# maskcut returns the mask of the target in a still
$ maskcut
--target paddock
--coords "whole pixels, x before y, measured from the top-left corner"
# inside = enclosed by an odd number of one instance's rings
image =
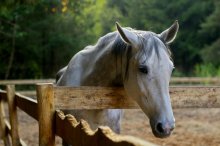
[[[65,88],[66,91],[64,92],[72,95],[71,92],[77,97],[75,101],[78,101],[76,105],[69,104],[59,104],[63,102],[65,103],[69,103],[65,95],[61,100],[56,101],[57,105],[55,106],[61,109],[72,108],[82,108],[89,109],[93,106],[98,104],[99,106],[95,108],[121,108],[130,109],[125,111],[125,119],[122,123],[122,133],[136,136],[148,141],[161,145],[185,145],[189,144],[196,145],[203,145],[213,143],[210,145],[216,145],[220,143],[219,138],[220,129],[219,124],[220,119],[215,115],[219,115],[220,99],[219,100],[220,91],[219,87],[214,86],[192,87],[187,86],[181,87],[171,87],[170,91],[173,107],[177,110],[174,110],[175,116],[177,119],[177,125],[175,130],[173,134],[170,138],[161,140],[153,137],[151,133],[147,118],[140,111],[135,103],[130,100],[124,100],[125,95],[122,88],[118,88],[100,88],[94,87],[91,91],[91,87],[81,87],[77,89],[71,90],[69,88]],[[32,124],[26,124],[30,121],[28,119],[25,124],[20,120],[26,121],[27,115],[26,115],[20,111],[22,119],[18,116],[20,128],[19,133],[22,133],[21,138],[30,136],[31,131],[35,134],[35,138],[30,138],[31,140],[36,139],[37,135],[36,132],[38,128]],[[85,105],[81,98],[82,96],[89,97],[88,100],[90,100],[91,105]],[[194,135],[189,135],[186,139],[186,133],[182,133],[188,131],[192,128],[195,132]],[[201,132],[204,136],[199,135],[200,141],[195,141],[196,137],[196,132]],[[28,127],[33,130],[28,132],[28,136],[25,136],[25,127]],[[38,140],[34,140],[36,141],[28,144],[29,145],[38,145]],[[112,101],[109,95],[112,97],[119,97],[121,98]],[[58,87],[55,93],[59,95],[61,90]],[[193,120],[194,118],[193,125],[189,126],[189,122]],[[200,127],[203,127],[203,122],[207,128],[200,129]],[[181,133],[177,128],[184,128]],[[60,144],[59,140],[55,143],[58,145]],[[210,135],[209,130],[211,130],[212,135]],[[36,121],[30,123],[33,123],[36,125]],[[130,118],[131,115],[134,115],[134,117]],[[184,118],[187,119],[184,123]],[[178,114],[182,112],[182,115]],[[23,141],[26,142],[28,139]],[[106,95],[106,97],[102,95]],[[184,135],[181,137],[180,135]]]

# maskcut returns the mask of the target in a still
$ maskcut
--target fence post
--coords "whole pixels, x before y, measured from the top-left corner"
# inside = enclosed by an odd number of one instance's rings
[[[5,115],[3,102],[1,98],[0,99],[0,138],[3,139],[4,143],[5,146],[10,146],[10,143],[9,134],[6,127],[5,120]]]
[[[13,85],[8,85],[6,86],[7,96],[8,106],[9,112],[9,116],[11,128],[12,145],[13,146],[18,146],[22,145],[20,143],[20,139],[18,133],[18,127],[17,110],[15,98],[15,86]]]
[[[55,138],[54,117],[55,110],[54,105],[54,97],[53,84],[38,84],[37,87],[37,92],[38,110],[39,128],[39,145],[42,146],[55,146]]]

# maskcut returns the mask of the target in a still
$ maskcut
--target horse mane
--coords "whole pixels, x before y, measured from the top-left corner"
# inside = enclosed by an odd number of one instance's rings
[[[122,78],[123,75],[125,80],[128,77],[129,61],[131,59],[132,55],[132,46],[127,43],[124,42],[117,31],[106,34],[102,37],[100,37],[98,41],[92,48],[96,48],[98,52],[99,51],[108,51],[114,55],[116,62],[115,60],[116,70],[117,68],[116,72],[122,72],[117,70],[120,69],[122,70],[122,64],[125,64],[125,73],[124,75],[118,74],[118,78]],[[127,28],[137,34],[141,43],[140,44],[140,48],[139,55],[145,55],[146,59],[149,58],[152,54],[152,53],[154,49],[156,53],[158,58],[160,58],[159,51],[161,43],[166,46],[164,47],[163,47],[170,58],[171,58],[171,52],[168,45],[160,38],[154,33],[149,31],[148,32],[140,31],[129,28]],[[123,56],[126,56],[125,62],[122,61]],[[153,43],[148,43],[147,39],[151,39],[151,42]],[[121,65],[120,66],[116,63],[121,61]],[[84,48],[87,49],[87,48],[88,47]]]

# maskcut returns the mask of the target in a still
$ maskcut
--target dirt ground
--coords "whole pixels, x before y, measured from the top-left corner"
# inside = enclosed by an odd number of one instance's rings
[[[124,110],[124,117],[122,121],[122,134],[131,135],[139,137],[143,139],[159,145],[166,146],[220,146],[220,109],[174,109],[174,113],[176,121],[176,127],[173,133],[169,138],[163,139],[155,138],[152,133],[149,125],[148,120],[141,110]],[[38,123],[23,112],[19,110],[19,133],[21,137],[25,142],[29,146],[38,146]],[[56,138],[57,144],[59,146],[62,144],[60,138]],[[0,145],[4,146],[1,140]]]

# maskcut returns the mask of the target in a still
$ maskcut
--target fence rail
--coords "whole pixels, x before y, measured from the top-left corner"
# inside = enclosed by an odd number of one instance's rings
[[[216,77],[212,78],[214,77],[172,77],[171,80],[170,84],[173,85],[177,85],[186,86],[190,85],[197,86],[208,86],[212,85],[213,86],[215,85],[220,86],[220,78]],[[26,79],[24,80],[0,80],[0,85],[14,85],[18,86],[27,85],[35,85],[39,83],[55,83],[55,80],[53,79]],[[29,90],[25,90],[17,91],[17,93],[19,93],[23,95],[34,97],[36,97],[36,91],[32,89],[33,90],[27,89]]]
[[[178,83],[177,84],[179,83],[184,84],[182,83],[189,84],[199,84],[203,83],[216,84],[220,84],[220,77],[172,77],[171,80],[171,84],[176,83],[174,84]],[[7,85],[11,84],[16,85],[33,85],[39,83],[55,83],[55,79],[22,79],[18,80],[0,80],[0,85]]]
[[[10,146],[10,140],[9,135],[11,135],[12,143],[13,146],[22,145],[20,146],[25,146],[25,144],[20,138],[18,132],[17,114],[16,107],[18,107],[39,122],[39,145],[44,146],[55,146],[55,135],[61,136],[64,140],[73,145],[90,146],[92,143],[95,146],[100,146],[105,144],[105,146],[111,145],[114,146],[119,145],[124,146],[128,145],[137,146],[150,146],[155,145],[134,137],[117,135],[107,128],[105,127],[100,127],[97,131],[92,131],[86,121],[77,122],[73,116],[65,115],[60,111],[56,111],[56,109],[105,109],[124,108],[128,109],[139,108],[138,106],[131,98],[127,97],[123,88],[105,87],[59,87],[55,86],[52,83],[42,84],[37,85],[37,100],[20,94],[15,92],[15,85],[7,85],[6,91],[0,90],[0,136],[4,141],[5,145]],[[177,87],[170,87],[170,91],[172,106],[175,108],[220,108],[220,87],[209,86],[201,87],[189,86]],[[3,101],[8,101],[10,122],[6,121],[3,107]]]
[[[55,80],[53,79],[22,79],[18,80],[0,80],[0,85],[34,85],[40,83],[55,83]]]
[[[75,118],[69,115],[65,115],[60,111],[55,111],[55,106],[54,97],[58,96],[54,94],[55,88],[52,84],[43,84],[37,86],[37,90],[38,100],[35,100],[29,97],[19,94],[15,93],[15,85],[7,85],[7,91],[0,90],[0,138],[4,140],[5,146],[13,146],[26,146],[26,145],[19,136],[18,131],[17,114],[16,107],[18,107],[39,122],[39,146],[55,146],[55,135],[59,136],[69,143],[73,145],[88,146],[103,146],[105,143],[105,146],[125,146],[129,145],[134,146],[156,146],[156,145],[138,138],[130,136],[124,136],[116,134],[107,127],[99,127],[97,131],[92,131],[89,127],[88,122],[84,121],[77,122]],[[7,101],[9,108],[9,115],[10,123],[5,118],[3,108],[3,102]],[[59,95],[62,95],[61,91],[59,89]],[[9,134],[11,137],[11,143],[10,141]],[[63,92],[65,93],[65,89]]]
[[[78,109],[113,109],[118,108],[131,109],[135,109],[140,107],[132,99],[127,96],[123,88],[103,87],[54,87],[54,95],[59,98],[55,98],[56,104],[57,109],[73,109],[71,108]],[[173,108],[211,108],[209,107],[216,108],[220,108],[220,87],[201,87],[197,86],[179,87],[172,86],[174,87],[170,87],[170,92],[171,100]]]
[[[220,78],[218,77],[172,77],[171,80],[171,84],[185,84],[183,83],[188,84],[205,84],[220,85]]]

